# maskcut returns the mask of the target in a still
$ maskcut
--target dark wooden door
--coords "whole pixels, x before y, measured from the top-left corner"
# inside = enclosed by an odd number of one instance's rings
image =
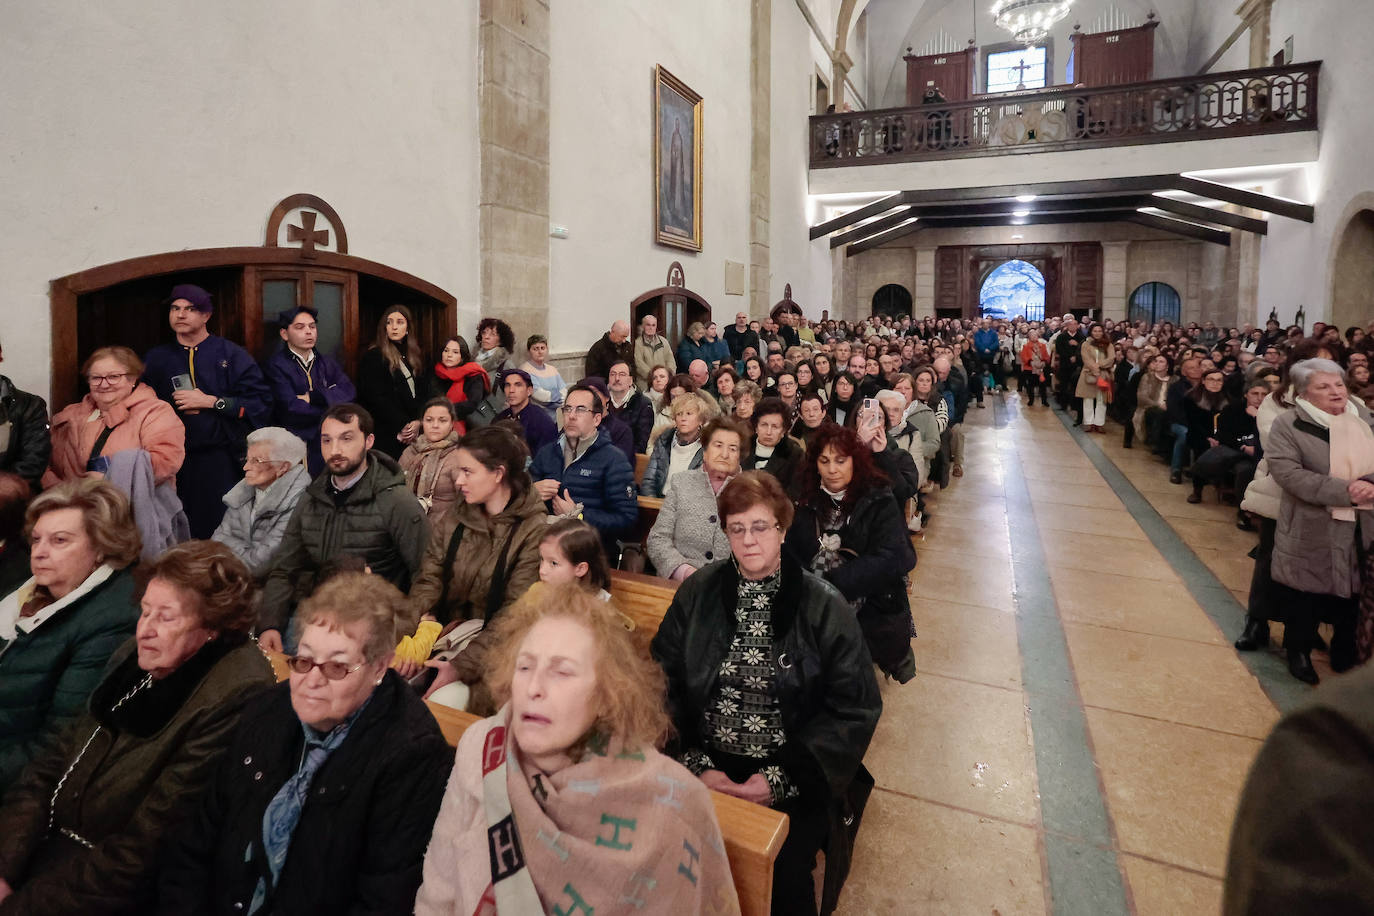
[[[938,88],[946,101],[962,101],[971,97],[975,86],[976,49],[971,49],[943,54],[916,56],[906,54],[903,58],[907,65],[906,106],[920,105],[924,93],[930,88]]]

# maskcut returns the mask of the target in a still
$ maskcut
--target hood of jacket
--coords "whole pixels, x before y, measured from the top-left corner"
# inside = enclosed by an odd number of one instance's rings
[[[460,500],[450,511],[464,528],[474,531],[489,531],[498,526],[510,525],[517,526],[530,517],[547,515],[547,511],[543,502],[531,486],[523,495],[513,498],[507,506],[494,517],[489,517],[480,505]]]
[[[136,384],[129,396],[103,413],[102,418],[104,426],[112,428],[127,420],[134,411],[160,401],[153,389],[147,384],[141,382]],[[83,420],[99,409],[89,392],[78,402],[60,411],[53,419],[53,427],[70,424]]]

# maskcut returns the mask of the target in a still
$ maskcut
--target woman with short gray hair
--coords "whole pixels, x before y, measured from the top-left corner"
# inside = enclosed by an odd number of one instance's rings
[[[1285,640],[1290,674],[1313,685],[1319,680],[1309,658],[1318,623],[1324,620],[1335,625],[1330,654],[1332,669],[1339,673],[1357,664],[1356,617],[1361,574],[1359,556],[1374,543],[1374,433],[1370,412],[1348,396],[1342,369],[1328,359],[1308,359],[1295,364],[1289,373],[1297,408],[1278,417],[1271,430],[1266,455],[1269,471],[1282,492],[1272,559],[1272,575],[1285,618]]]
[[[305,442],[283,427],[265,427],[254,431],[247,437],[247,457],[244,464],[245,478],[224,494],[225,514],[212,539],[224,544],[249,567],[254,576],[260,579],[266,575],[272,558],[283,537],[291,515],[311,479],[307,468]]]

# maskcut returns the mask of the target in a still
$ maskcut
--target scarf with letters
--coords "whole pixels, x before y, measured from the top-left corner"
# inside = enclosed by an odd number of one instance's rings
[[[672,916],[680,913],[739,914],[740,910],[709,792],[686,768],[652,749],[630,750],[619,739],[590,735],[579,760],[555,773],[527,777],[518,762],[507,704],[491,719],[482,752],[482,795],[488,828],[491,880],[472,916],[517,916],[541,912],[593,913],[634,912],[639,916]]]

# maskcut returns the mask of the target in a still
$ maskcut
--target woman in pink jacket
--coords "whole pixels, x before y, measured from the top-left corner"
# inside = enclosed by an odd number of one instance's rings
[[[149,455],[156,483],[174,478],[185,457],[185,428],[171,405],[159,399],[150,387],[138,381],[145,367],[134,351],[122,346],[100,347],[85,361],[82,371],[91,392],[55,415],[51,426],[52,458],[42,482],[45,488],[74,478],[103,476],[110,456],[129,449],[144,449]]]

